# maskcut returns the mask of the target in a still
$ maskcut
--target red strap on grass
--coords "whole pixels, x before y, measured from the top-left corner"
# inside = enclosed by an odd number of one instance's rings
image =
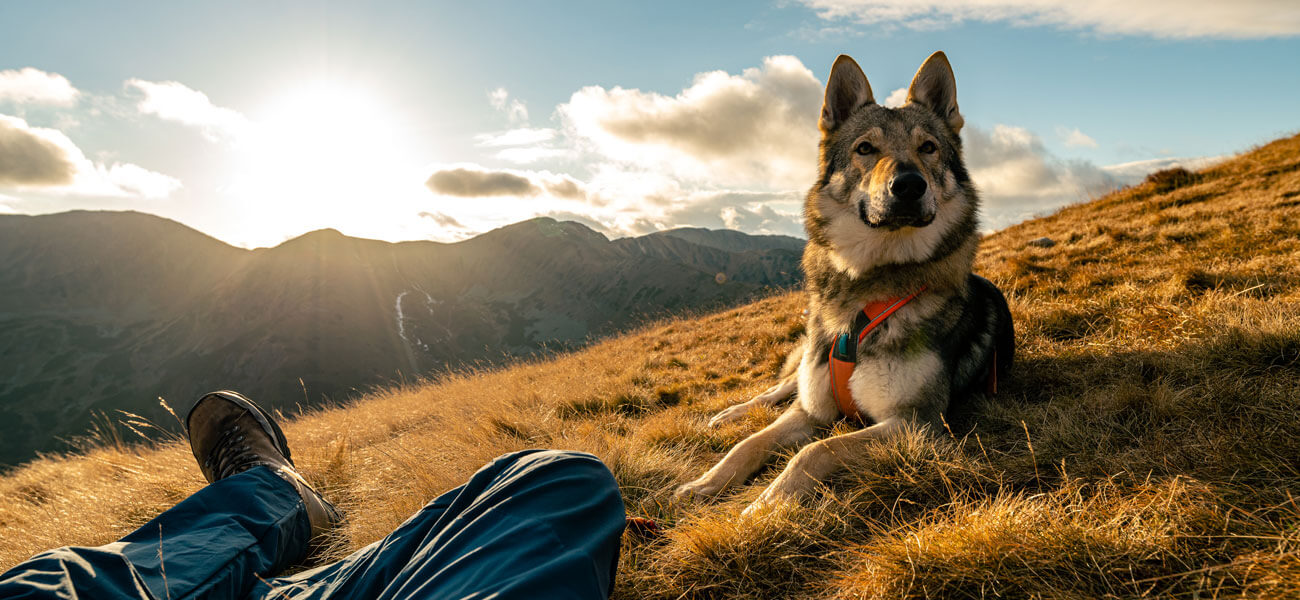
[[[631,535],[642,538],[656,538],[663,535],[662,529],[656,521],[652,519],[644,517],[634,517],[630,516],[626,518],[626,524],[625,531]]]

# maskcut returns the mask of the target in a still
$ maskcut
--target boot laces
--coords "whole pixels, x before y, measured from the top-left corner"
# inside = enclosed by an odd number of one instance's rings
[[[222,431],[215,444],[215,448],[205,462],[205,466],[215,475],[215,479],[222,479],[240,473],[256,466],[275,466],[253,451],[250,445],[243,443],[246,437],[241,431],[241,427],[236,424]]]

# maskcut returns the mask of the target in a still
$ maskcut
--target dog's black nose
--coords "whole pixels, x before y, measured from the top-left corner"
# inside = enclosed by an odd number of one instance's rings
[[[895,177],[890,183],[889,187],[890,191],[897,200],[905,202],[913,202],[920,199],[927,190],[927,184],[925,180],[919,173],[913,172],[906,172]]]

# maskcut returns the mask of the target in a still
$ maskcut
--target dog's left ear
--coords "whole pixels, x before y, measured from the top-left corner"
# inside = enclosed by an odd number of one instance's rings
[[[964,123],[964,119],[959,112],[956,97],[955,78],[950,64],[942,50],[931,55],[918,70],[909,87],[907,102],[926,106],[942,117],[954,133],[959,133]]]

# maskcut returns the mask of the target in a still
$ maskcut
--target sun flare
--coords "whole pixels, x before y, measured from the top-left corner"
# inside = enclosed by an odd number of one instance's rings
[[[395,114],[380,96],[365,88],[338,82],[315,82],[297,86],[273,96],[253,117],[253,132],[241,146],[242,164],[230,190],[255,214],[263,215],[260,223],[249,223],[250,229],[261,229],[264,238],[274,239],[311,229],[349,224],[349,234],[390,239],[400,237],[404,228],[391,209],[420,193],[419,164],[413,164],[412,146]],[[302,224],[295,232],[286,232],[286,223]]]

